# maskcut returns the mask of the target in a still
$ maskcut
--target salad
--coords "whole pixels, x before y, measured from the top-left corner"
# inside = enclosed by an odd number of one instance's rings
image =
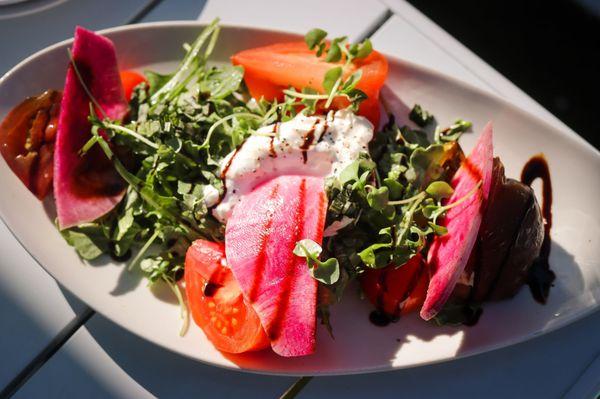
[[[57,229],[84,261],[108,256],[130,269],[141,269],[151,284],[168,284],[181,305],[184,334],[189,315],[215,347],[223,352],[240,353],[270,348],[282,357],[307,356],[315,351],[317,322],[321,322],[333,337],[336,332],[329,310],[348,295],[359,295],[372,304],[371,323],[384,327],[415,311],[426,321],[438,325],[471,325],[477,321],[486,302],[511,298],[527,283],[537,301],[544,303],[555,276],[550,269],[551,185],[547,164],[540,154],[526,164],[520,181],[506,177],[501,159],[494,157],[492,123],[486,124],[470,154],[465,154],[458,141],[463,134],[471,134],[472,123],[459,119],[449,126],[440,126],[432,114],[416,103],[407,116],[393,111],[382,93],[388,72],[387,59],[367,40],[352,44],[346,36],[328,39],[325,30],[313,29],[300,41],[244,50],[231,56],[230,65],[210,64],[210,55],[218,44],[219,26],[215,20],[191,43],[183,45],[185,53],[177,69],[167,74],[119,70],[114,44],[105,37],[77,26],[63,90],[52,89],[27,99],[13,109],[0,124],[0,151],[8,166],[37,198],[55,203]],[[544,200],[541,209],[530,183],[539,178],[543,181]]]

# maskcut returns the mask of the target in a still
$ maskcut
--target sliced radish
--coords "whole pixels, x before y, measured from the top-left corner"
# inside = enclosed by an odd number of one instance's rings
[[[123,197],[125,185],[106,157],[96,145],[83,157],[78,153],[91,136],[91,127],[88,120],[90,99],[79,80],[72,66],[69,66],[62,98],[56,141],[54,160],[54,189],[59,227],[63,229],[94,220],[109,212]],[[108,118],[119,121],[126,115],[128,108],[121,83],[114,46],[109,39],[77,26],[72,52],[75,63],[92,95],[97,101]]]
[[[237,204],[226,226],[226,257],[246,299],[256,311],[276,353],[287,357],[307,355],[314,352],[315,346],[317,283],[311,276],[305,259],[294,255],[292,251],[299,240],[310,239],[320,244],[322,240],[327,204],[323,178],[319,177],[289,175],[277,177],[257,187]]]
[[[448,210],[443,222],[448,231],[447,235],[435,237],[428,254],[428,262],[431,276],[426,298],[420,314],[423,319],[428,320],[434,317],[442,308],[450,296],[458,280],[466,265],[477,238],[482,218],[483,207],[489,195],[493,163],[493,142],[492,125],[490,121],[485,127],[475,147],[456,173],[451,183],[455,191],[447,203],[451,204],[467,195],[471,196],[458,205]],[[472,194],[469,194],[481,183],[481,187]]]

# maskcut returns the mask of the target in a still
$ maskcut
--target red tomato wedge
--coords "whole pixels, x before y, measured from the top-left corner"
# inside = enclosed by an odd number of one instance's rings
[[[424,301],[426,293],[428,280],[428,274],[426,267],[420,254],[419,253],[405,264],[398,268],[393,265],[380,269],[367,269],[361,278],[361,286],[365,295],[374,306],[394,319],[412,312],[418,310]]]
[[[262,97],[270,101],[276,98],[280,100],[284,97],[281,90],[293,87],[299,90],[303,88],[311,88],[323,93],[322,81],[326,72],[338,64],[329,63],[324,60],[324,56],[317,58],[315,50],[309,50],[305,42],[293,42],[289,43],[281,43],[242,51],[231,57],[232,64],[244,66],[245,72],[244,79],[251,95],[258,99]],[[358,69],[362,69],[362,76],[356,88],[363,91],[369,97],[360,106],[359,114],[368,117],[376,127],[379,121],[379,92],[386,79],[388,71],[388,65],[385,56],[374,50],[370,55],[363,59],[358,59],[344,69],[344,78],[353,73]],[[348,105],[347,101],[336,100],[334,104],[337,108],[342,108]]]
[[[269,341],[262,327],[255,311],[244,301],[240,288],[231,271],[226,265],[224,244],[198,240],[191,245],[186,254],[184,279],[188,304],[195,322],[203,331],[216,348],[224,352],[233,353],[239,353],[263,349],[269,346]]]
[[[132,93],[134,88],[139,84],[146,81],[145,77],[141,74],[134,71],[129,70],[120,71],[120,77],[124,91],[125,97],[128,101],[131,100]]]

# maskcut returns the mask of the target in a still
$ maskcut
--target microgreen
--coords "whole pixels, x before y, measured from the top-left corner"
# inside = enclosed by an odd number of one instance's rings
[[[326,43],[324,41],[327,35],[327,32],[318,28],[316,28],[309,31],[305,36],[305,41],[310,50],[317,48],[317,55],[320,56],[325,48]]]
[[[472,123],[461,119],[457,119],[452,125],[446,128],[442,129],[436,129],[435,133],[435,137],[436,141],[441,142],[452,142],[458,140],[462,134],[470,130],[472,126]]]
[[[322,283],[328,285],[334,284],[339,280],[340,274],[340,270],[338,260],[334,258],[330,258],[323,261],[319,260],[319,255],[321,254],[322,250],[321,246],[315,242],[309,239],[304,239],[297,242],[293,251],[294,255],[305,258],[311,274],[313,278]]]
[[[331,226],[344,220],[353,221],[324,239],[324,256],[338,259],[340,266],[351,278],[360,274],[367,268],[381,268],[390,265],[400,267],[416,254],[427,250],[428,244],[433,236],[447,234],[446,228],[438,222],[449,209],[474,195],[475,189],[450,205],[445,205],[441,202],[452,196],[453,190],[449,183],[450,179],[463,158],[462,152],[456,143],[449,143],[430,141],[426,133],[406,126],[398,127],[393,120],[376,135],[369,147],[369,153],[343,170],[336,179],[328,182],[329,206],[326,225]],[[419,115],[431,115],[419,107]],[[434,116],[428,116],[429,124],[435,124]]]
[[[349,44],[347,36],[337,37],[328,42],[326,40],[327,32],[317,28],[308,32],[305,36],[305,41],[310,50],[316,50],[316,56],[320,58],[326,50],[325,62],[342,64],[334,66],[325,73],[322,83],[325,93],[320,94],[315,90],[310,88],[299,91],[294,88],[283,90],[284,94],[292,100],[299,99],[307,108],[304,112],[314,112],[318,101],[325,100],[324,108],[328,109],[336,97],[344,97],[348,99],[352,110],[356,111],[361,102],[367,98],[366,94],[355,87],[362,77],[362,70],[358,69],[344,79],[344,73],[355,59],[366,58],[372,51],[372,43],[367,39],[360,43]]]
[[[448,198],[452,195],[454,191],[452,187],[448,183],[444,181],[435,181],[429,184],[425,191],[428,195],[437,201]]]
[[[361,59],[367,57],[372,51],[372,44],[368,38],[359,43],[349,43],[347,36],[343,36],[334,38],[328,43],[326,40],[327,32],[318,28],[316,28],[309,31],[305,36],[305,42],[310,50],[316,50],[319,57],[326,51],[325,61],[330,62],[338,62],[345,58],[347,64],[351,63],[354,59]]]

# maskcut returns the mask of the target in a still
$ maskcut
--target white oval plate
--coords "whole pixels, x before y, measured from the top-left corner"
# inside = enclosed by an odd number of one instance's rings
[[[322,326],[318,327],[317,351],[314,355],[295,359],[281,358],[268,351],[238,356],[224,355],[215,349],[194,324],[184,338],[177,336],[180,323],[178,309],[168,294],[150,291],[140,274],[127,272],[122,264],[96,262],[92,264],[82,262],[71,247],[64,242],[53,223],[53,206],[50,200],[43,206],[25,188],[2,160],[0,164],[0,178],[4,185],[0,198],[0,215],[23,246],[59,282],[92,307],[115,322],[151,342],[200,361],[219,366],[273,374],[344,374],[380,371],[426,364],[475,354],[517,343],[565,325],[597,309],[600,298],[600,222],[597,203],[600,196],[600,153],[572,132],[558,130],[496,97],[435,72],[389,57],[390,73],[387,85],[405,104],[419,103],[434,113],[442,125],[450,124],[457,116],[473,121],[476,133],[489,120],[493,120],[495,131],[495,150],[506,166],[508,176],[519,177],[520,169],[531,155],[543,152],[549,161],[554,185],[554,222],[551,264],[558,278],[545,307],[534,302],[526,287],[512,300],[487,304],[480,322],[475,327],[441,328],[424,322],[413,314],[386,328],[375,327],[367,321],[371,306],[349,290],[343,303],[333,309],[332,320],[335,336],[333,341]],[[120,27],[103,31],[116,45],[121,68],[153,69],[167,71],[173,68],[183,55],[182,43],[195,39],[202,26],[194,22],[177,23],[169,22]],[[66,49],[72,42],[66,41],[50,47],[28,58],[0,79],[0,118],[24,98],[50,88],[62,88],[68,61]],[[242,49],[299,38],[292,34],[263,30],[224,26],[213,60],[227,62],[232,54]],[[470,149],[478,135],[466,134],[461,142],[465,149]],[[36,293],[42,301],[44,293]]]

